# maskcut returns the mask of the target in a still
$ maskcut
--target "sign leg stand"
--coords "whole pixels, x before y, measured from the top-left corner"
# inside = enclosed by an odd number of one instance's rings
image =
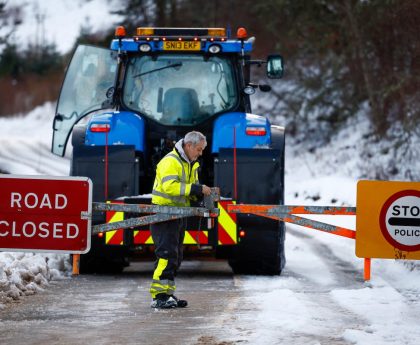
[[[74,254],[73,257],[73,266],[72,275],[79,275],[80,263],[80,254]]]
[[[364,258],[364,279],[365,281],[369,281],[371,278],[371,258]]]

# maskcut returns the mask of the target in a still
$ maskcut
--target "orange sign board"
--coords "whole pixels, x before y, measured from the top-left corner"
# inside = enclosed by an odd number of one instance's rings
[[[420,260],[420,182],[369,181],[363,180],[358,182],[357,188],[356,237],[356,256],[364,258],[380,258]]]

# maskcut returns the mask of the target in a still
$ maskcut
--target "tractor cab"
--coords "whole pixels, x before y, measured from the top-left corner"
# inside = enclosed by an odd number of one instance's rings
[[[149,28],[139,27],[135,36],[127,39],[124,27],[117,27],[116,38],[112,41],[110,49],[81,45],[76,49],[66,75],[60,95],[53,127],[54,129],[52,150],[55,154],[64,155],[67,142],[74,125],[86,116],[102,109],[112,108],[123,109],[140,115],[154,124],[166,127],[180,126],[195,127],[222,113],[240,111],[251,112],[249,95],[255,92],[256,84],[251,84],[249,68],[251,64],[267,63],[267,75],[271,78],[280,78],[283,73],[283,62],[280,55],[269,56],[267,61],[250,60],[249,56],[254,38],[248,38],[245,29],[239,28],[237,40],[228,37],[226,29],[220,28],[197,29],[169,28]]]

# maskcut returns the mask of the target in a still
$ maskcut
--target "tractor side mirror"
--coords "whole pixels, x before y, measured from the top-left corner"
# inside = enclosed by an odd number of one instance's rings
[[[267,77],[271,79],[278,79],[282,78],[284,70],[283,58],[281,55],[275,54],[277,55],[270,55],[267,57],[267,61],[266,68]]]

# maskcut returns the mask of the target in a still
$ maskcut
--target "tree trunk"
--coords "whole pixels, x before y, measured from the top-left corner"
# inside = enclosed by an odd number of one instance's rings
[[[353,37],[352,41],[353,41],[356,58],[359,61],[362,74],[371,109],[371,117],[374,125],[379,133],[383,134],[386,129],[386,119],[381,109],[380,95],[375,90],[373,81],[374,77],[371,71],[374,70],[369,67],[368,55],[364,46],[364,42],[357,21],[357,19],[354,14],[354,4],[352,4],[352,0],[346,0],[344,4],[345,11],[348,21],[351,34]]]

